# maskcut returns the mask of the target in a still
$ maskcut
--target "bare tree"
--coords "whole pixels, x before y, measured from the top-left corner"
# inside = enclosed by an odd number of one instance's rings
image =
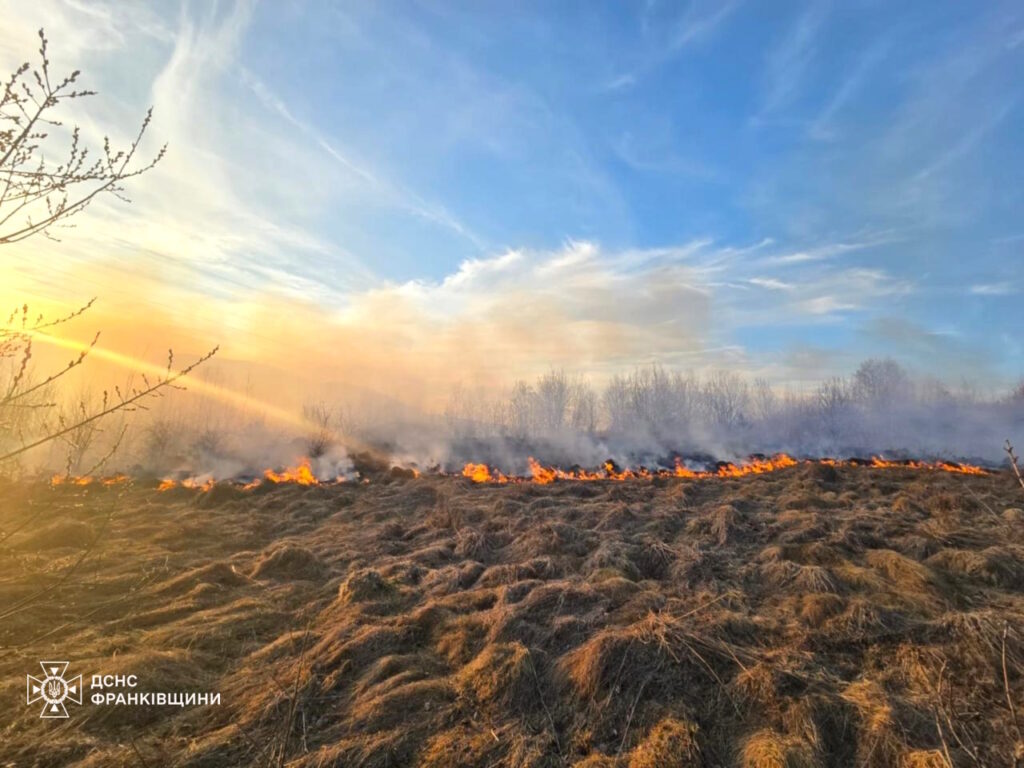
[[[480,427],[478,416],[480,408],[475,395],[461,384],[456,384],[452,390],[445,408],[444,415],[450,429],[454,435],[461,438],[474,437],[478,434]]]
[[[749,388],[746,381],[736,374],[728,371],[716,371],[710,377],[704,387],[705,404],[711,424],[723,427],[734,427],[744,423],[749,405]]]
[[[597,398],[592,388],[586,383],[582,381],[577,381],[572,385],[571,400],[571,414],[570,421],[573,429],[584,434],[593,434],[597,427]]]
[[[562,429],[565,424],[571,402],[572,386],[564,371],[552,371],[540,378],[535,389],[537,406],[538,420],[542,429],[549,433],[556,432]]]
[[[525,382],[520,380],[514,384],[507,406],[507,428],[512,436],[519,439],[524,439],[533,433],[534,427],[534,419],[533,406],[535,399],[535,393],[532,387]]]
[[[653,435],[678,438],[694,419],[699,406],[699,384],[695,378],[677,373],[670,374],[657,364],[647,367],[639,368],[627,376],[614,376],[604,393],[603,404],[608,414],[611,430],[619,432],[627,432],[641,428]]]
[[[903,368],[893,359],[878,359],[872,358],[861,363],[853,377],[852,394],[859,402],[875,407],[890,407],[903,398],[908,392],[909,379]]]
[[[609,426],[613,432],[623,432],[628,428],[630,421],[630,409],[629,386],[628,380],[623,376],[616,373],[605,387],[602,397],[602,404],[608,416]]]
[[[821,383],[818,388],[816,394],[818,412],[823,432],[831,441],[835,448],[848,427],[852,397],[848,383],[843,378],[833,377]]]
[[[129,147],[116,151],[106,137],[99,152],[85,146],[78,126],[66,127],[59,117],[65,103],[94,94],[77,88],[78,70],[60,79],[52,75],[46,36],[40,29],[39,66],[24,63],[0,85],[0,245],[9,245],[39,234],[53,238],[49,229],[84,210],[98,195],[111,194],[127,202],[123,183],[150,170],[165,155],[162,147],[149,161],[138,161],[139,146],[152,118],[149,110]],[[83,365],[98,341],[98,333],[63,368],[37,377],[31,366],[35,344],[48,341],[55,329],[80,317],[91,307],[94,299],[69,314],[52,319],[30,316],[27,304],[11,313],[5,326],[0,326],[0,469],[36,447],[59,440],[69,448],[69,467],[79,464],[84,453],[95,440],[98,423],[112,414],[144,408],[144,400],[162,395],[217,352],[216,347],[191,364],[175,370],[173,351],[169,350],[166,369],[154,379],[142,374],[140,383],[103,391],[94,403],[81,402],[76,410],[60,413],[53,392],[67,374]],[[62,162],[52,162],[58,135],[67,137]],[[53,409],[57,413],[55,420],[45,417]]]
[[[757,420],[764,422],[774,415],[778,409],[778,397],[767,380],[763,378],[755,378],[750,395],[752,413]]]

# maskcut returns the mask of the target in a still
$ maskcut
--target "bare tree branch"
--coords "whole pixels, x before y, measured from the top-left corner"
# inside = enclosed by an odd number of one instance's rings
[[[26,61],[3,83],[0,95],[0,245],[20,242],[36,234],[50,235],[49,228],[85,209],[97,196],[107,193],[126,201],[123,183],[152,169],[165,156],[166,144],[151,159],[139,161],[140,146],[152,119],[152,108],[147,112],[138,130],[126,149],[114,150],[108,137],[104,137],[102,149],[94,152],[84,145],[78,125],[66,130],[58,118],[61,106],[70,101],[93,95],[92,91],[75,89],[80,72],[75,71],[59,81],[51,80],[48,41],[40,29],[40,63],[35,69]],[[55,164],[46,158],[55,156],[55,136],[50,135],[52,130],[67,134],[67,148],[62,162]]]
[[[134,389],[122,394],[120,390],[116,390],[119,396],[116,402],[108,404],[105,396],[105,405],[101,410],[86,417],[75,423],[53,432],[0,456],[0,464],[5,462],[41,445],[57,439],[85,425],[116,412],[129,409],[144,399],[160,392],[164,388],[174,386],[175,382],[191,373],[194,369],[214,356],[220,347],[215,347],[191,364],[173,373],[168,368],[168,373],[155,382],[148,382],[142,389]]]
[[[115,150],[107,136],[98,150],[87,146],[77,125],[65,127],[61,120],[64,105],[95,93],[78,87],[79,70],[62,78],[52,76],[46,34],[39,29],[38,65],[22,64],[6,80],[0,81],[0,246],[19,242],[38,234],[53,239],[50,229],[85,209],[97,197],[107,193],[127,202],[124,183],[149,171],[164,157],[166,145],[148,159],[140,159],[142,142],[153,118],[149,109],[129,145]],[[103,392],[101,403],[93,407],[84,400],[69,409],[60,408],[53,393],[66,375],[84,364],[100,338],[98,332],[65,367],[38,378],[33,375],[33,342],[37,335],[78,318],[92,306],[95,299],[56,319],[30,318],[27,303],[10,314],[6,326],[0,326],[0,426],[0,466],[41,445],[60,439],[67,447],[67,471],[81,463],[100,430],[97,423],[111,414],[145,408],[141,401],[162,395],[165,390],[182,388],[176,383],[218,352],[216,347],[191,364],[175,372],[173,351],[169,353],[166,372],[153,382],[143,374],[141,386]],[[96,465],[97,470],[115,453],[125,434],[123,427],[109,452]],[[55,413],[55,423],[44,415],[52,409]]]

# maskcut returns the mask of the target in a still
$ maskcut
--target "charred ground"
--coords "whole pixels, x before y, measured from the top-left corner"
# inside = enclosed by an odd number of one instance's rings
[[[158,494],[155,487],[10,485],[0,488],[0,677],[3,681],[0,765],[617,766],[1014,765],[1024,682],[1024,500],[1006,473],[978,476],[895,468],[804,465],[752,477],[492,485],[445,477],[380,477],[368,485],[180,488]],[[223,704],[215,709],[75,706],[68,721],[43,721],[24,703],[23,676],[56,653],[82,672],[138,674],[141,689],[220,691]]]

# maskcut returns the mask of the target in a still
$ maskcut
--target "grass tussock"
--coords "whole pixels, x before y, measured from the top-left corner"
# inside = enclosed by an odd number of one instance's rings
[[[745,740],[740,755],[740,764],[745,768],[818,768],[821,764],[816,759],[810,746],[798,738],[790,736],[786,736],[767,729],[756,732]]]
[[[658,722],[639,745],[631,753],[627,768],[698,768],[704,764],[698,741],[699,728],[694,722],[668,717]]]

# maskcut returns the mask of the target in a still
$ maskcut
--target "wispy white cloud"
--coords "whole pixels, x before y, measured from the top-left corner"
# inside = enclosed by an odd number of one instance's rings
[[[676,178],[685,177],[708,183],[722,183],[722,175],[711,164],[695,155],[685,153],[673,136],[673,127],[665,122],[643,125],[639,115],[632,123],[641,123],[637,132],[632,129],[623,133],[613,144],[613,149],[618,158],[632,169],[645,173],[671,176]]]
[[[804,249],[781,253],[765,257],[760,260],[760,264],[777,266],[798,265],[829,260],[840,255],[899,242],[900,238],[892,233],[879,233],[859,240],[823,244]]]
[[[821,141],[835,140],[840,135],[836,118],[862,88],[871,72],[885,57],[889,49],[889,41],[884,39],[869,47],[861,53],[852,69],[847,73],[819,113],[810,123],[808,133],[812,138]]]
[[[686,46],[700,41],[712,35],[734,12],[740,4],[740,0],[713,0],[709,2],[701,2],[697,0],[691,0],[685,12],[675,25],[670,38],[670,51],[677,51]]]
[[[995,283],[976,284],[969,287],[968,292],[973,295],[984,296],[1001,296],[1010,295],[1017,292],[1017,288],[1011,282],[997,282]]]
[[[670,62],[687,49],[710,39],[733,15],[744,0],[690,0],[681,14],[677,3],[660,4],[656,3],[647,3],[640,20],[643,33],[643,49],[639,59],[625,70],[613,76],[603,84],[603,89],[609,91],[623,90],[633,87],[652,71]]]
[[[197,9],[187,5],[165,17],[152,6],[97,3],[68,5],[43,1],[18,14],[0,37],[0,65],[34,54],[34,29],[46,26],[57,71],[83,70],[83,84],[99,94],[77,102],[71,119],[82,127],[87,141],[98,146],[108,131],[115,146],[124,146],[150,104],[155,115],[143,152],[150,156],[163,141],[169,145],[168,155],[154,170],[133,182],[128,188],[132,206],[110,198],[97,199],[71,230],[59,231],[61,244],[31,244],[32,252],[52,250],[65,266],[134,261],[142,271],[156,270],[173,276],[165,290],[213,296],[240,289],[262,290],[270,274],[287,290],[336,302],[339,289],[367,284],[375,278],[363,262],[307,225],[296,203],[313,206],[323,201],[305,171],[314,161],[303,142],[294,142],[292,128],[267,117],[261,106],[234,88],[239,47],[249,25],[252,10],[247,2]],[[115,304],[125,289],[116,280],[98,290],[75,283],[64,289],[98,291]],[[24,249],[13,245],[0,255],[3,260],[24,258]],[[31,291],[34,280],[29,274],[21,284],[8,289]],[[324,277],[329,277],[334,289],[326,290]]]
[[[793,307],[800,312],[812,315],[831,315],[836,313],[859,309],[859,305],[842,300],[834,296],[826,295],[803,300],[793,304]]]
[[[955,140],[951,145],[942,149],[939,155],[931,159],[929,163],[915,174],[911,183],[916,184],[927,182],[930,178],[948,168],[973,150],[992,131],[1003,121],[1016,104],[1016,99],[1011,98],[995,106],[986,114],[964,135]]]
[[[825,2],[811,0],[784,36],[769,53],[766,63],[761,109],[755,120],[755,124],[790,103],[797,95],[803,83],[807,71],[816,56],[820,40],[820,29],[827,15]]]
[[[748,282],[753,285],[760,287],[778,291],[790,291],[794,289],[795,285],[774,278],[764,277],[752,277]]]
[[[260,102],[312,140],[315,145],[346,170],[370,187],[373,192],[380,194],[385,202],[423,219],[441,226],[468,240],[478,248],[485,248],[485,241],[448,212],[443,206],[429,202],[421,196],[392,181],[382,178],[379,171],[372,170],[365,165],[352,159],[349,153],[343,151],[311,125],[295,117],[281,98],[275,94],[253,73],[245,67],[238,68],[243,83],[256,95]]]

